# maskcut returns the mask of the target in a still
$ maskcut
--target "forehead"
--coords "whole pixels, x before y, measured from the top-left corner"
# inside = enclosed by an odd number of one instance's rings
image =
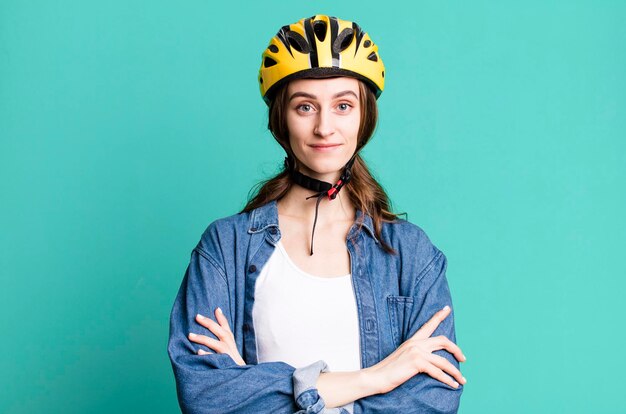
[[[311,79],[299,79],[289,82],[288,89],[288,94],[290,95],[296,92],[303,92],[320,98],[331,97],[339,92],[348,91],[352,91],[359,97],[359,82],[357,79],[348,77],[335,77],[333,78]]]

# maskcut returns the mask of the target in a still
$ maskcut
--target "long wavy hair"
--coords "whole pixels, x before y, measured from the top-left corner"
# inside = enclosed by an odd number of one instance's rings
[[[391,212],[391,202],[385,191],[370,172],[363,158],[357,154],[351,172],[351,180],[341,189],[346,193],[354,206],[372,217],[375,235],[380,242],[382,247],[387,253],[396,254],[395,250],[381,238],[382,222],[395,222],[401,214]],[[286,195],[293,184],[286,166],[276,175],[255,185],[251,191],[254,196],[250,197],[242,212],[248,212],[274,200],[279,200]],[[294,155],[289,142],[289,136],[286,119],[286,113],[288,102],[287,85],[284,85],[274,96],[269,108],[268,127],[273,136],[295,163],[295,168],[298,169],[298,160]],[[359,81],[361,115],[356,151],[364,147],[371,138],[375,130],[378,118],[378,111],[375,95],[363,82]],[[363,225],[361,220],[358,225]]]

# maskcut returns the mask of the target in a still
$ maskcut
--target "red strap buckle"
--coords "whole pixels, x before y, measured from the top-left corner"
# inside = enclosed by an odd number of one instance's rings
[[[338,192],[336,187],[332,187],[327,193],[328,194],[328,198],[331,200],[336,198],[337,192]]]

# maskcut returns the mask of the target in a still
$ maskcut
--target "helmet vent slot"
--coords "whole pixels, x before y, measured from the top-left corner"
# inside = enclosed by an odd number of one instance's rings
[[[367,59],[371,61],[376,62],[378,61],[378,57],[376,53],[374,52],[373,52],[368,55]]]
[[[306,40],[298,33],[293,31],[287,33],[288,40],[291,47],[301,53],[310,53],[310,49],[308,44]]]
[[[267,68],[275,65],[278,63],[273,59],[271,58],[266,56],[264,60],[264,67]]]
[[[349,47],[352,42],[354,32],[352,28],[346,28],[339,34],[333,43],[333,52],[338,54],[342,52]]]
[[[326,36],[327,28],[326,22],[319,20],[313,24],[313,28],[315,35],[318,40],[318,41],[322,42],[324,41]]]

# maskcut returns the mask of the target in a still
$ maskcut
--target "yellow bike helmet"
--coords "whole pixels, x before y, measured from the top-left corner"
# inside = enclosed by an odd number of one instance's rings
[[[316,15],[282,27],[272,39],[262,56],[262,62],[258,79],[263,100],[269,105],[277,88],[289,80],[301,78],[318,78],[338,76],[349,76],[365,81],[378,98],[384,87],[384,65],[378,53],[378,47],[356,23],[324,15]]]

